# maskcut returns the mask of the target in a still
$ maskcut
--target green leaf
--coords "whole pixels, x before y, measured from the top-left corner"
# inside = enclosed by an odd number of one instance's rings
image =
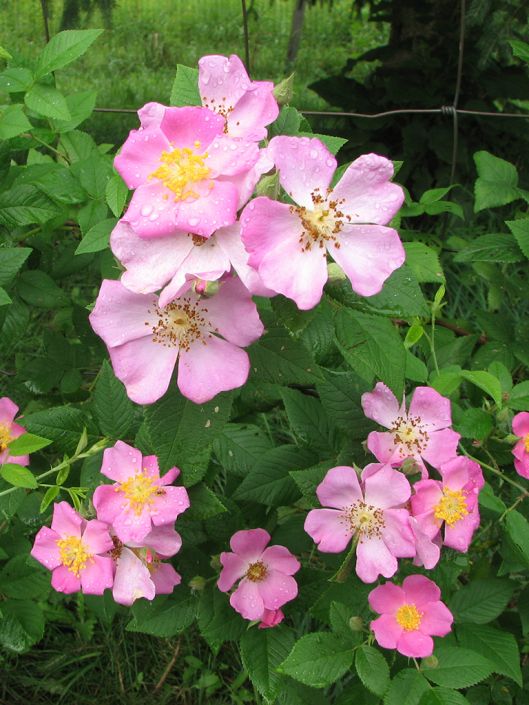
[[[308,132],[300,132],[296,134],[301,137],[317,138],[321,142],[322,142],[333,155],[336,155],[343,145],[347,143],[348,140],[344,138],[329,135],[325,135]]]
[[[529,381],[524,381],[514,386],[509,395],[509,398],[507,403],[510,408],[516,410],[529,411]]]
[[[92,152],[87,158],[79,160],[72,165],[71,171],[78,179],[81,185],[93,199],[103,199],[105,196],[107,184],[112,173],[111,165],[109,159],[98,152]]]
[[[278,135],[298,135],[301,123],[302,117],[301,113],[292,107],[284,106],[281,110],[276,121],[269,126],[269,137],[271,138]]]
[[[281,681],[285,679],[276,671],[277,666],[284,661],[291,650],[295,640],[292,630],[280,626],[273,629],[259,629],[255,627],[246,631],[240,642],[242,662],[253,684],[265,699],[273,701],[279,693],[281,686]]]
[[[470,705],[468,700],[463,695],[457,691],[449,688],[433,688],[424,694],[421,699],[419,705]]]
[[[432,248],[419,242],[409,242],[403,243],[406,253],[406,263],[415,276],[419,283],[443,283],[445,279],[442,267],[437,252]]]
[[[511,510],[507,514],[505,519],[504,528],[506,535],[515,551],[517,559],[529,568],[529,523],[522,514],[515,510]]]
[[[13,486],[30,489],[36,489],[38,484],[34,476],[28,468],[13,463],[9,463],[0,466],[0,476],[8,483]]]
[[[11,60],[13,58],[11,54],[1,46],[0,47],[0,58],[7,60]]]
[[[257,425],[227,424],[213,443],[213,449],[219,461],[223,468],[238,475],[246,475],[272,446],[271,441]]]
[[[75,251],[75,255],[97,252],[105,249],[109,246],[110,234],[118,221],[114,218],[110,218],[102,221],[90,228],[78,246]]]
[[[189,489],[190,507],[186,513],[186,519],[193,520],[204,520],[212,517],[227,511],[226,507],[213,491],[205,485],[201,484],[195,485]]]
[[[105,192],[105,196],[107,204],[115,217],[119,218],[123,211],[128,194],[128,188],[119,174],[114,173],[107,182]]]
[[[310,352],[299,342],[293,339],[285,329],[271,327],[266,334],[249,348],[248,352],[250,356],[252,377],[261,381],[271,382],[284,385],[293,384],[310,384],[322,379],[322,375]]]
[[[342,309],[337,312],[335,320],[337,344],[346,361],[366,382],[372,383],[375,377],[386,383],[399,399],[402,395],[403,391],[405,368],[405,351],[401,338],[393,325],[388,319],[377,316],[373,316],[346,309]]]
[[[17,287],[18,293],[25,302],[31,305],[38,307],[52,309],[68,305],[69,301],[65,293],[46,272],[39,270],[25,270],[20,276],[18,280]]]
[[[227,595],[220,592],[216,586],[210,585],[201,593],[198,608],[197,621],[200,633],[216,653],[224,641],[238,641],[249,626],[231,606]]]
[[[93,397],[93,406],[95,418],[101,431],[104,435],[114,439],[126,438],[134,417],[134,406],[127,396],[124,385],[116,378],[109,363],[105,360],[101,368],[95,387]]]
[[[387,689],[390,681],[389,668],[386,660],[378,650],[371,646],[363,645],[357,649],[355,659],[355,665],[358,676],[366,688],[381,698]]]
[[[32,566],[27,564],[28,559],[28,555],[16,555],[7,562],[0,573],[0,591],[3,595],[13,599],[22,600],[39,598],[40,599],[47,594],[50,584],[49,577],[49,573],[44,571],[34,561]]]
[[[431,688],[425,678],[416,669],[404,669],[398,673],[392,680],[384,697],[384,705],[419,705],[422,695]]]
[[[35,187],[30,185],[22,185],[13,187],[0,193],[0,225],[4,225],[8,227],[15,227],[45,222],[56,215],[59,211],[58,206]]]
[[[366,390],[365,382],[352,372],[346,372],[330,370],[323,370],[325,379],[316,383],[316,388],[328,418],[332,420],[333,424],[346,431],[351,438],[363,440],[372,428],[372,423],[365,417],[361,405],[361,396]]]
[[[46,491],[40,505],[39,511],[41,514],[45,512],[48,507],[57,497],[61,489],[57,486],[50,486]]]
[[[37,63],[36,72],[36,77],[40,78],[70,63],[84,54],[93,42],[99,37],[103,30],[99,29],[90,29],[88,30],[68,30],[60,32],[52,37],[41,54]]]
[[[36,84],[25,94],[24,98],[26,105],[29,109],[45,117],[61,120],[71,120],[72,117],[64,96],[55,87],[41,84]]]
[[[516,640],[512,634],[486,625],[462,625],[457,628],[458,640],[463,647],[470,648],[489,660],[494,672],[509,677],[521,687],[523,683],[520,665],[520,654]]]
[[[384,284],[382,291],[378,294],[363,299],[363,303],[388,316],[410,318],[415,316],[422,317],[428,316],[429,310],[423,294],[412,270],[405,264],[398,269],[394,271]]]
[[[14,600],[2,601],[2,616],[0,620],[0,645],[11,652],[21,653],[37,642],[43,637],[45,622],[42,610],[34,601]]]
[[[89,422],[84,412],[80,409],[69,406],[60,406],[24,415],[24,425],[28,431],[51,439],[55,444],[57,452],[72,455],[85,428],[89,430],[88,441],[89,445],[94,443],[99,439],[94,433],[93,426]]]
[[[505,205],[519,198],[517,169],[510,163],[493,155],[486,151],[480,151],[473,154],[478,174],[478,178],[475,183],[475,200],[474,211],[478,212],[485,209]]]
[[[462,415],[454,425],[454,429],[465,438],[469,438],[477,440],[483,440],[489,435],[493,428],[493,419],[491,415],[482,409],[478,408],[471,408],[465,410]]]
[[[7,106],[0,115],[0,140],[7,140],[17,136],[32,129],[32,125],[27,118],[23,109],[22,105],[15,104]]]
[[[527,259],[529,256],[529,218],[510,221],[505,221],[514,236],[519,247]]]
[[[506,579],[489,578],[474,580],[456,592],[450,601],[449,605],[457,623],[464,623],[485,624],[495,619],[504,611],[514,592],[515,584]]]
[[[97,95],[97,91],[82,91],[65,97],[66,104],[70,113],[70,119],[66,120],[51,120],[52,127],[59,133],[71,131],[91,116],[95,106]]]
[[[198,86],[198,69],[192,68],[178,64],[175,78],[172,88],[170,98],[170,105],[177,106],[199,106],[202,104]]]
[[[0,306],[8,305],[12,303],[12,299],[10,297],[4,289],[0,287]]]
[[[0,248],[0,287],[10,283],[31,253],[33,249],[25,247],[8,247],[4,248]]]
[[[33,453],[51,444],[51,440],[29,433],[25,433],[12,441],[8,444],[9,450],[9,455],[18,456]]]
[[[426,666],[423,660],[421,668],[422,673],[431,681],[437,685],[455,688],[465,688],[473,685],[488,677],[492,671],[489,661],[479,654],[472,650],[458,647],[442,646],[435,651],[439,663],[435,666]]]
[[[333,431],[330,422],[320,401],[314,397],[289,388],[282,388],[281,394],[289,422],[296,436],[305,444],[318,450],[328,451],[333,449]]]
[[[29,69],[20,67],[9,67],[0,74],[0,90],[7,93],[22,93],[27,91],[31,86],[33,82],[33,74]]]
[[[476,238],[454,256],[454,262],[491,262],[514,263],[519,262],[523,260],[523,254],[515,239],[510,235],[506,233],[497,233],[495,234],[487,234]]]
[[[498,379],[488,372],[484,371],[474,371],[462,370],[460,374],[463,378],[481,389],[492,397],[498,407],[501,408],[503,403],[501,385]]]
[[[521,40],[511,39],[512,40],[507,40],[511,47],[513,51],[513,55],[521,59],[522,61],[529,62],[529,44]]]
[[[351,667],[353,662],[353,650],[348,640],[335,634],[324,632],[316,632],[301,637],[296,643],[288,656],[280,666],[278,670],[307,685],[317,688],[325,688],[343,676]]]
[[[180,633],[189,627],[195,618],[197,605],[197,600],[188,593],[183,587],[179,585],[169,599],[165,597],[157,598],[153,601],[139,600],[134,603],[131,609],[132,619],[126,626],[127,631],[144,633],[163,638],[168,638]]]

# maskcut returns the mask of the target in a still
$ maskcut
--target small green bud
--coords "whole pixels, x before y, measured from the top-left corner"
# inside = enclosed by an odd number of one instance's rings
[[[364,624],[363,619],[359,616],[352,616],[349,620],[349,628],[354,632],[359,632],[363,630]]]
[[[273,94],[277,101],[280,106],[282,106],[290,103],[293,97],[294,73],[293,73],[276,85],[274,89]]]
[[[422,471],[414,458],[407,458],[400,467],[400,470],[406,475],[413,475]]]
[[[328,276],[329,281],[342,281],[346,279],[346,275],[339,265],[333,262],[327,264]]]
[[[277,199],[279,192],[279,174],[277,171],[272,174],[265,175],[261,178],[256,187],[256,196],[265,196],[273,199]]]
[[[436,656],[432,655],[428,657],[427,657],[422,660],[422,664],[428,668],[437,668],[439,663],[438,659]]]
[[[206,579],[201,576],[194,576],[189,582],[189,587],[194,591],[201,591],[205,589],[206,583]]]
[[[212,556],[212,557],[210,561],[210,565],[213,570],[217,572],[221,570],[220,555],[219,554]]]

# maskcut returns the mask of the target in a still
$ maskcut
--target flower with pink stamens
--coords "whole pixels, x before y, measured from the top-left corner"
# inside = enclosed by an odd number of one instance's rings
[[[0,465],[10,463],[26,466],[29,465],[29,455],[22,455],[14,456],[10,454],[8,443],[26,433],[25,428],[13,421],[18,414],[19,408],[12,400],[7,397],[2,397],[0,400]]]
[[[415,658],[423,658],[432,655],[434,647],[432,636],[445,637],[451,630],[453,616],[444,603],[440,600],[441,592],[435,583],[422,575],[412,575],[405,578],[401,587],[389,582],[379,586],[372,590],[368,598],[371,609],[381,615],[370,624],[378,645],[388,649],[395,649],[404,656]]]
[[[411,489],[408,481],[404,475],[387,465],[371,464],[362,471],[361,484],[353,467],[341,466],[330,469],[316,491],[319,501],[326,508],[310,510],[304,524],[305,530],[317,544],[320,551],[331,553],[343,552],[353,537],[358,541],[356,551],[356,573],[366,583],[375,581],[379,575],[392,578],[398,567],[397,557],[414,557],[416,552],[414,539],[409,524],[409,511],[402,506],[409,500]]]
[[[107,345],[115,374],[125,385],[129,398],[140,404],[151,404],[165,394],[178,359],[178,386],[182,394],[196,403],[203,403],[215,397],[218,393],[242,386],[246,381],[250,368],[248,355],[242,348],[249,345],[261,336],[264,330],[255,305],[248,291],[238,279],[230,278],[221,284],[218,292],[209,298],[200,296],[191,290],[164,307],[160,307],[156,296],[131,293],[119,281],[107,280],[103,281],[94,309],[89,317],[93,329]]]
[[[280,182],[296,205],[277,202],[265,197],[256,198],[246,206],[241,216],[243,242],[250,255],[249,264],[257,269],[265,286],[294,300],[300,309],[310,309],[320,301],[327,276],[327,253],[331,255],[348,277],[355,291],[365,297],[378,293],[392,272],[404,263],[405,254],[397,232],[385,226],[400,208],[404,197],[401,187],[390,182],[393,172],[392,162],[375,154],[362,155],[350,165],[335,187],[330,186],[337,164],[336,159],[317,138],[279,136],[272,139],[267,149],[279,172]]]
[[[461,552],[467,552],[474,532],[479,525],[480,520],[478,502],[479,493],[484,484],[483,474],[477,462],[461,456],[442,464],[439,469],[442,481],[427,479],[416,482],[414,486],[414,494],[411,499],[412,512],[422,533],[431,540],[435,540],[444,525],[443,544]]]
[[[161,106],[162,110],[141,112],[147,125],[132,131],[114,161],[115,167],[129,188],[136,189],[124,218],[139,236],[148,238],[173,234],[176,229],[208,237],[217,229],[234,223],[241,196],[236,181],[244,179],[260,159],[257,144],[232,138],[224,134],[225,119],[220,115],[204,107],[169,107]]]
[[[415,389],[407,412],[404,398],[400,405],[391,390],[380,381],[371,392],[363,394],[361,401],[364,414],[389,430],[388,432],[370,432],[366,445],[380,462],[398,466],[407,458],[414,458],[424,477],[428,477],[424,459],[435,468],[456,456],[460,435],[450,428],[452,422],[450,401],[431,388],[420,386]]]
[[[123,542],[143,540],[154,527],[174,523],[178,516],[190,506],[188,494],[185,488],[171,485],[181,472],[175,466],[160,478],[157,456],[142,456],[140,451],[121,441],[117,441],[114,447],[108,448],[104,451],[101,473],[116,482],[112,485],[101,485],[94,491],[93,502],[99,519],[111,525],[119,540]]]
[[[512,423],[513,433],[519,437],[519,439],[512,451],[514,458],[514,466],[518,474],[526,479],[529,479],[529,412],[520,412],[514,416]]]
[[[106,554],[113,546],[108,525],[100,520],[86,521],[65,501],[54,504],[51,528],[42,527],[36,535],[31,555],[52,572],[51,584],[56,591],[69,594],[80,590],[84,593],[100,595],[113,584],[112,560]]]
[[[292,576],[300,569],[300,563],[286,547],[278,545],[268,546],[271,536],[264,530],[259,528],[251,530],[242,530],[235,533],[230,540],[231,552],[221,552],[220,560],[223,567],[216,586],[223,592],[228,592],[238,580],[238,588],[230,595],[230,605],[247,620],[261,620],[264,626],[275,626],[283,617],[277,612],[282,606],[296,597],[298,592],[296,580]]]

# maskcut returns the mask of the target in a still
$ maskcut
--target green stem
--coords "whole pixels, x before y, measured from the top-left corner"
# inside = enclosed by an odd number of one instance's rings
[[[49,144],[32,133],[26,133],[20,136],[28,136],[30,137],[39,143],[44,147],[48,149],[53,152],[60,157],[65,161],[69,163],[69,160],[66,155],[61,152],[54,147]]]
[[[435,312],[432,307],[431,328],[431,348],[432,356],[435,368],[437,373],[439,374],[439,368],[435,348]]]
[[[511,479],[502,472],[501,471],[469,454],[462,446],[460,446],[463,453],[470,459],[478,463],[481,467],[485,468],[496,475],[509,484],[515,487],[519,490],[525,495],[529,495],[529,489],[524,487],[517,482]]]

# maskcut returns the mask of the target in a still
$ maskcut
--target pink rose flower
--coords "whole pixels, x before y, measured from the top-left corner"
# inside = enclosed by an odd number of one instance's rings
[[[330,469],[316,491],[318,498],[324,509],[314,509],[308,513],[304,526],[305,530],[317,544],[320,551],[330,553],[338,553],[344,550],[355,535],[358,542],[356,550],[356,571],[361,580],[367,583],[375,581],[380,574],[386,577],[392,577],[398,569],[397,557],[414,557],[416,552],[414,539],[409,523],[409,511],[402,506],[409,500],[411,489],[408,481],[404,475],[387,465],[371,464],[363,470],[360,483],[354,468],[346,466],[340,466]]]
[[[232,55],[228,58],[224,56],[211,55],[202,57],[199,61],[199,89],[203,105],[223,117],[225,121],[225,131],[229,136],[259,142],[267,137],[266,126],[274,121],[279,113],[279,108],[273,94],[274,86],[272,82],[258,81],[251,81],[242,62],[238,56]]]
[[[135,294],[127,290],[119,281],[107,280],[103,281],[94,309],[89,317],[93,329],[107,345],[115,374],[126,386],[128,396],[138,404],[150,404],[162,397],[167,390],[178,359],[178,386],[182,394],[196,403],[203,403],[213,398],[220,392],[240,387],[246,382],[250,368],[248,354],[241,348],[249,345],[261,336],[264,330],[255,305],[248,291],[239,280],[230,278],[221,284],[218,293],[209,298],[202,298],[192,290],[162,308],[155,296]]]
[[[460,552],[467,552],[473,535],[480,522],[478,499],[479,493],[485,483],[479,464],[465,457],[457,457],[440,466],[439,471],[442,477],[442,481],[428,479],[416,482],[414,486],[414,494],[411,499],[412,512],[421,530],[430,540],[434,540],[444,526],[444,544]]]
[[[529,479],[529,412],[520,412],[514,416],[512,423],[513,433],[520,438],[512,450],[514,457],[514,466],[517,473],[526,479]]]
[[[261,617],[261,621],[259,625],[259,629],[273,628],[282,622],[284,618],[284,614],[281,609],[275,610],[269,610],[265,609]]]
[[[114,161],[115,167],[129,188],[136,189],[124,218],[140,237],[156,237],[173,234],[176,229],[207,237],[219,228],[235,223],[240,196],[236,181],[244,180],[260,158],[257,144],[231,138],[224,133],[225,120],[222,116],[204,107],[163,107],[163,114],[153,109],[141,112],[147,125],[132,131]]]
[[[276,545],[267,547],[271,537],[265,530],[259,528],[251,530],[242,530],[235,533],[230,540],[230,546],[233,552],[221,552],[220,560],[223,567],[216,586],[223,592],[229,591],[236,581],[240,580],[237,589],[230,595],[230,605],[247,620],[260,620],[266,626],[275,626],[282,618],[282,614],[276,613],[284,604],[294,599],[299,591],[293,575],[300,569],[300,563],[285,546]]]
[[[389,582],[379,586],[372,590],[368,598],[371,609],[381,615],[370,623],[377,643],[384,648],[395,649],[404,656],[415,658],[423,658],[432,655],[434,647],[432,636],[446,636],[451,630],[453,616],[444,603],[440,601],[441,593],[436,583],[421,575],[412,575],[405,578],[401,587]]]
[[[124,544],[115,535],[113,548],[111,554],[115,564],[115,572],[113,588],[113,598],[117,603],[128,606],[132,605],[136,599],[143,598],[153,600],[156,594],[169,594],[173,592],[174,587],[181,583],[181,577],[170,563],[163,563],[163,559],[173,556],[181,549],[181,537],[172,526],[165,525],[156,527],[141,541],[135,542],[129,541]]]
[[[320,301],[327,276],[327,252],[338,263],[350,280],[354,290],[365,297],[378,293],[392,272],[404,263],[405,254],[397,232],[385,226],[400,208],[404,197],[401,187],[390,182],[393,172],[393,164],[383,157],[373,154],[363,155],[350,165],[336,186],[331,189],[330,184],[338,162],[317,138],[279,136],[272,139],[267,149],[279,172],[280,183],[297,205],[284,204],[262,196],[252,201],[245,207],[241,217],[243,243],[250,254],[249,264],[257,269],[265,286],[294,300],[300,309],[310,309]]]
[[[8,397],[2,397],[0,400],[0,465],[12,463],[24,466],[29,465],[29,455],[14,456],[10,455],[8,444],[15,439],[26,433],[25,428],[14,422],[14,420],[20,408]]]
[[[120,280],[123,285],[132,292],[146,294],[161,290],[158,306],[164,307],[185,290],[189,279],[197,278],[208,281],[217,280],[233,268],[249,291],[254,295],[268,296],[274,293],[264,287],[257,272],[248,265],[248,255],[241,240],[239,223],[220,229],[208,238],[177,231],[169,236],[145,239],[138,236],[127,222],[120,220],[112,232],[110,240],[112,252],[126,269]]]
[[[51,528],[42,527],[36,535],[31,555],[52,572],[51,584],[56,591],[69,594],[80,590],[84,593],[100,595],[113,584],[112,559],[105,554],[113,547],[108,525],[98,520],[86,521],[65,501],[54,504]]]
[[[380,462],[398,466],[407,458],[414,458],[422,473],[423,478],[428,476],[424,460],[437,469],[440,465],[456,456],[460,435],[450,428],[452,422],[450,401],[431,388],[419,386],[414,390],[408,412],[404,398],[400,406],[395,396],[385,384],[378,382],[372,392],[363,394],[361,401],[364,414],[389,430],[388,432],[370,432],[366,445]]]
[[[179,468],[173,467],[161,478],[156,456],[142,456],[141,452],[121,441],[117,441],[114,447],[105,449],[101,470],[102,474],[116,482],[112,485],[101,485],[94,491],[93,502],[99,519],[111,525],[119,540],[126,543],[130,541],[141,541],[151,532],[154,527],[174,523],[179,515],[190,506],[188,494],[184,487],[171,486],[180,473]]]

